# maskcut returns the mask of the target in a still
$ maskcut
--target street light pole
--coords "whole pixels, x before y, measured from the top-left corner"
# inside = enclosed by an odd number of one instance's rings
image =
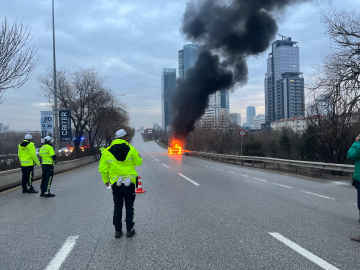
[[[59,146],[59,136],[58,131],[59,133],[58,124],[58,116],[57,97],[57,92],[56,73],[56,66],[55,47],[55,35],[54,16],[54,0],[52,0],[52,16],[53,36],[53,67],[54,73],[53,77],[54,85],[54,117],[55,121],[54,132],[54,138],[55,154],[58,154]]]

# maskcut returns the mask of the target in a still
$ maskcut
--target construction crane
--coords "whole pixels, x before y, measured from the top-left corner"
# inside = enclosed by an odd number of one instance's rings
[[[280,35],[282,34],[277,34],[282,37],[282,40],[286,39],[286,36]]]

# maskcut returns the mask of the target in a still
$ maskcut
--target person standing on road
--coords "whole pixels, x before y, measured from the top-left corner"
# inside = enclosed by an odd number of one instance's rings
[[[355,167],[353,177],[353,184],[357,190],[357,204],[359,212],[359,223],[360,221],[360,133],[356,138],[356,140],[352,145],[348,152],[347,157],[350,161],[355,161]],[[360,236],[355,237],[351,238],[351,240],[358,242],[360,242]]]
[[[40,165],[40,163],[37,157],[34,143],[30,140],[32,140],[32,135],[28,134],[25,135],[25,139],[18,147],[18,154],[19,160],[21,164],[22,176],[22,193],[38,193],[38,191],[37,191],[33,188],[32,183],[34,171],[34,164],[39,165]]]
[[[50,192],[50,187],[52,183],[53,176],[54,170],[54,166],[57,158],[51,143],[52,142],[52,138],[50,136],[46,136],[44,140],[44,144],[40,149],[39,154],[42,160],[42,173],[41,192],[40,197],[53,197],[56,195],[51,193]]]
[[[127,237],[132,237],[135,233],[134,224],[135,226],[134,217],[135,187],[136,183],[137,173],[134,166],[141,166],[143,161],[137,150],[127,142],[129,134],[127,134],[123,129],[121,129],[115,133],[115,139],[111,144],[111,145],[104,150],[100,160],[99,169],[103,181],[107,187],[111,184],[113,193],[114,207],[113,224],[115,228],[115,238],[120,238],[122,235],[122,209],[125,200],[126,216]]]

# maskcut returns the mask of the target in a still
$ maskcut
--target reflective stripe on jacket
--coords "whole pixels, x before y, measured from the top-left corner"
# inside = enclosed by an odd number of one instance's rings
[[[40,165],[40,163],[37,157],[34,143],[30,141],[26,140],[24,140],[18,147],[18,156],[22,167],[33,166],[34,166],[34,162],[36,165]]]
[[[355,161],[355,165],[353,177],[355,180],[360,181],[360,141],[358,142],[354,142],[350,149],[349,150],[347,156],[348,159],[352,161]]]
[[[54,150],[52,146],[48,144],[44,144],[40,149],[39,154],[42,160],[42,164],[49,164],[54,166],[55,162],[54,158],[55,154]]]
[[[100,161],[99,167],[99,171],[102,176],[103,183],[107,183],[110,181],[111,184],[113,184],[119,180],[124,180],[122,179],[129,178],[136,185],[136,181],[137,173],[134,166],[140,166],[143,161],[137,150],[126,141],[122,139],[115,139],[110,146],[103,151]]]

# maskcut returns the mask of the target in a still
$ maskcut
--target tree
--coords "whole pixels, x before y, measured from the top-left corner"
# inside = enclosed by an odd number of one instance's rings
[[[36,58],[36,51],[35,46],[28,46],[32,40],[29,27],[25,26],[21,23],[14,22],[11,27],[7,22],[7,18],[5,16],[5,20],[2,25],[0,36],[0,105],[3,101],[3,95],[6,90],[12,88],[18,88],[25,84],[31,76],[37,65],[38,58]]]
[[[125,104],[118,103],[112,92],[106,85],[106,78],[99,75],[94,68],[81,69],[72,73],[62,69],[58,69],[57,74],[57,95],[60,109],[71,110],[71,116],[75,132],[75,139],[74,143],[75,149],[75,153],[79,151],[80,139],[87,133],[92,148],[101,128],[104,129],[111,129],[121,123],[127,123],[128,117]],[[37,78],[40,83],[45,97],[51,102],[53,101],[54,90],[53,87],[53,74],[49,68],[46,72]]]

